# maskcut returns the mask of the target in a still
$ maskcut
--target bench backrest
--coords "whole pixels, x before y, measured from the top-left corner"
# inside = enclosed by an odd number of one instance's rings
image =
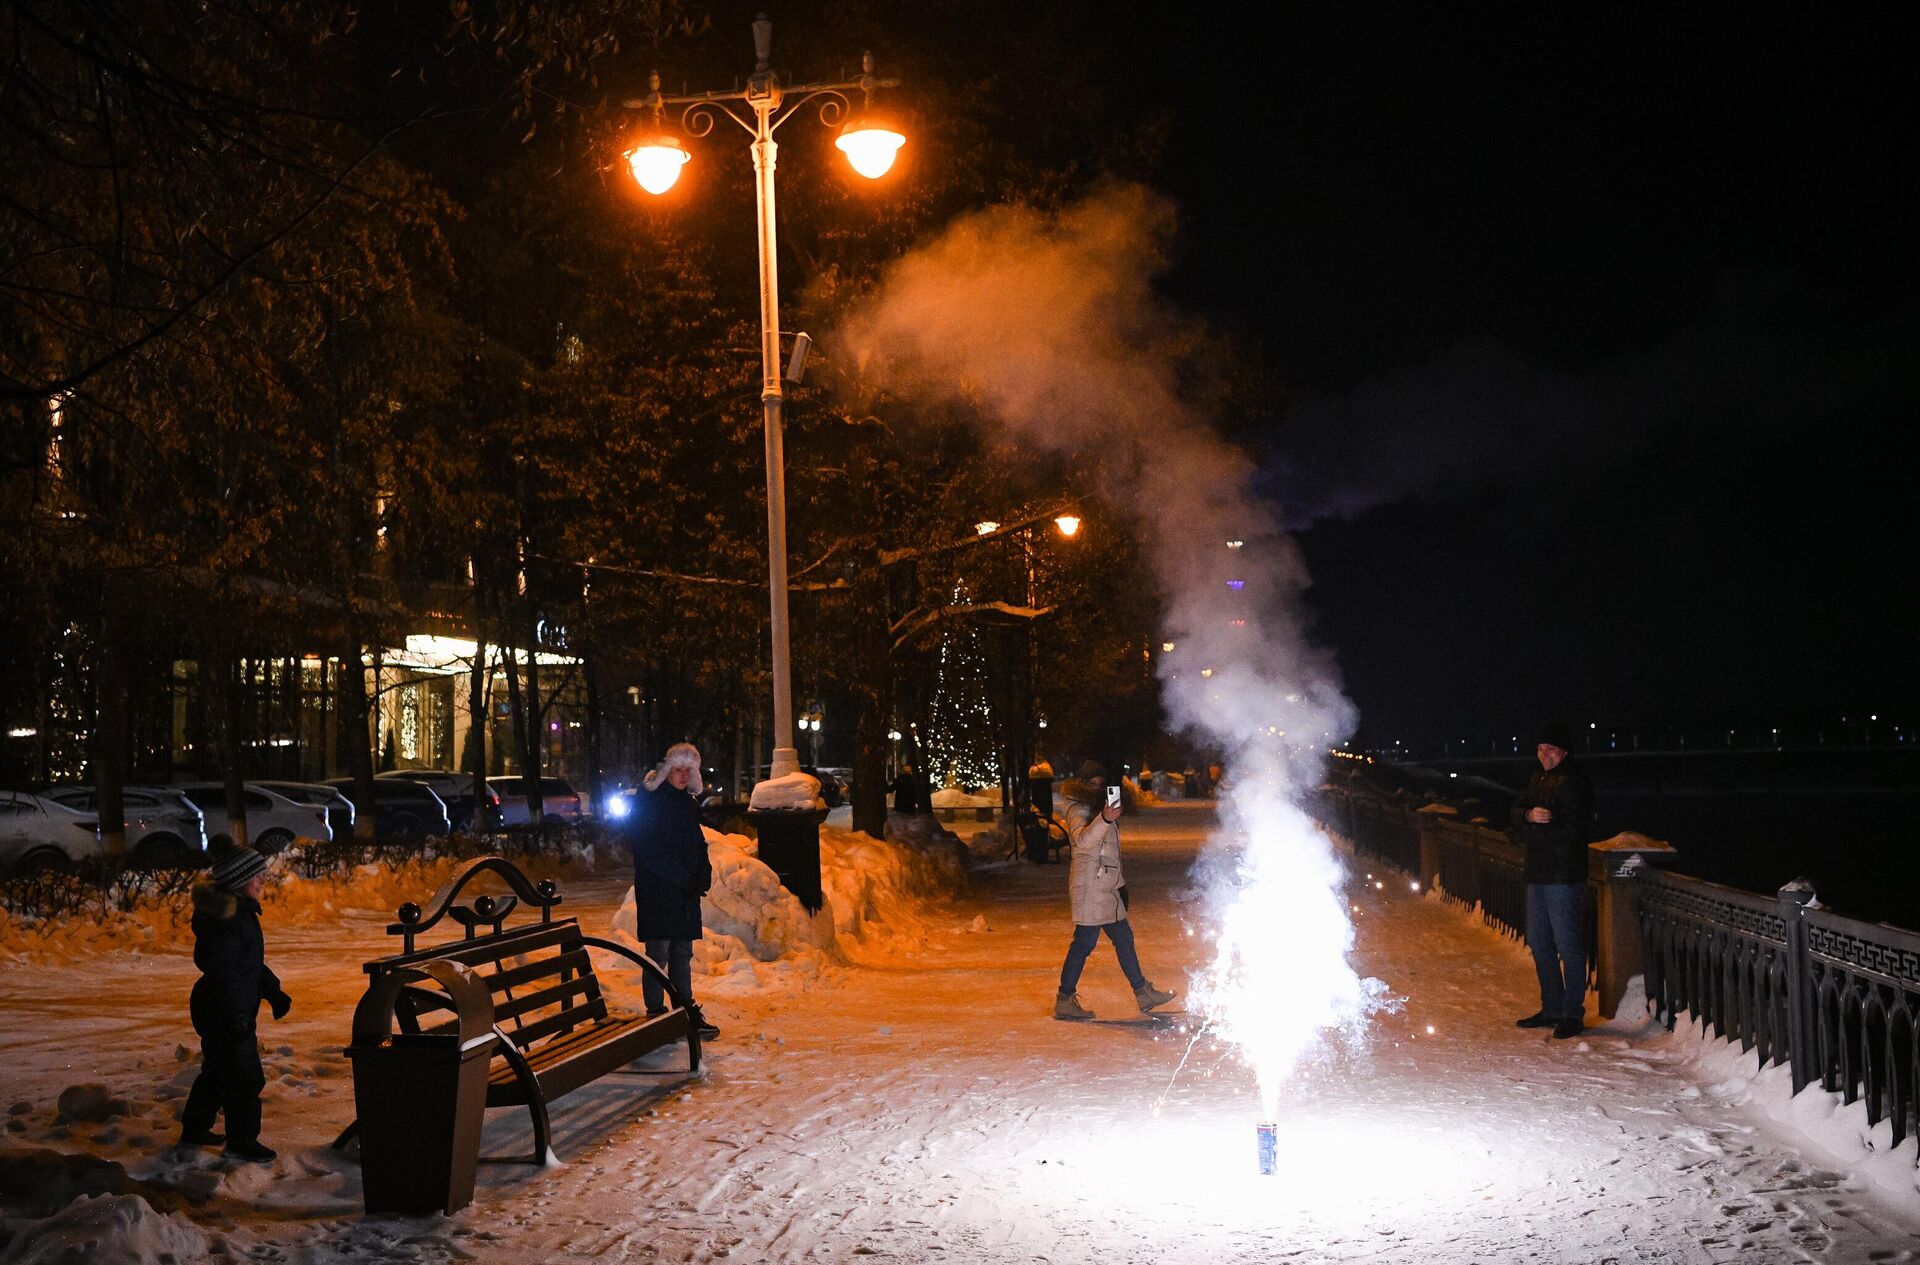
[[[400,969],[408,962],[434,958],[460,963],[486,984],[493,998],[495,1023],[522,1049],[607,1017],[608,1009],[576,919],[566,919],[451,943],[369,965]],[[453,1009],[446,995],[425,989],[405,989],[396,1013],[404,1030],[428,1034],[455,1031],[458,1022],[450,1017],[422,1023],[420,1018]]]

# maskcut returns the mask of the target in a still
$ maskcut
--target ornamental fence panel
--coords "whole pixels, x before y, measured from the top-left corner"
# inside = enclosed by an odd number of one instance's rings
[[[1670,1029],[1684,1010],[1711,1033],[1756,1056],[1758,1066],[1788,1065],[1795,1093],[1815,1082],[1847,1103],[1864,1102],[1870,1125],[1888,1124],[1891,1146],[1920,1134],[1920,932],[1849,918],[1821,907],[1811,885],[1799,880],[1770,897],[1670,873],[1596,850],[1588,886],[1590,914],[1599,908],[1603,888],[1626,920],[1624,934],[1603,942],[1597,917],[1589,917],[1590,964],[1601,973],[1603,952],[1614,955],[1616,980],[1638,970],[1650,1008]],[[1524,851],[1496,830],[1329,788],[1311,798],[1309,808],[1323,825],[1348,839],[1355,850],[1437,886],[1444,897],[1478,910],[1486,923],[1508,936],[1525,937]]]

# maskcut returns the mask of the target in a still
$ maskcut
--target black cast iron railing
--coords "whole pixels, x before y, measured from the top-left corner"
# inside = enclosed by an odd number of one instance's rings
[[[1593,968],[1616,1000],[1630,973],[1642,974],[1649,1008],[1671,1028],[1683,1010],[1711,1033],[1756,1056],[1758,1066],[1787,1065],[1795,1094],[1815,1082],[1847,1103],[1864,1102],[1870,1126],[1888,1123],[1893,1146],[1920,1132],[1920,933],[1843,916],[1820,907],[1810,884],[1796,881],[1769,897],[1624,861],[1638,848],[1594,849],[1589,908],[1614,915],[1589,918]],[[1513,937],[1525,935],[1524,850],[1488,827],[1328,788],[1309,800],[1312,815],[1362,853],[1438,886],[1447,898],[1477,909],[1486,923]]]

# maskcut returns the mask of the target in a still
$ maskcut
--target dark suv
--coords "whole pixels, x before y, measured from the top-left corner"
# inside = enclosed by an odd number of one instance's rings
[[[471,774],[452,770],[410,769],[385,772],[377,775],[377,780],[405,780],[428,786],[440,797],[445,805],[453,829],[466,832],[474,829],[474,813],[473,778]],[[492,785],[482,783],[486,817],[480,828],[484,830],[497,829],[501,823],[501,796]]]
[[[449,835],[451,828],[446,805],[430,787],[410,780],[377,778],[374,783],[374,802],[370,806],[356,798],[359,794],[353,778],[330,779],[325,785],[333,787],[354,804],[357,816],[363,817],[371,810],[375,826],[375,835],[381,839],[406,840]]]

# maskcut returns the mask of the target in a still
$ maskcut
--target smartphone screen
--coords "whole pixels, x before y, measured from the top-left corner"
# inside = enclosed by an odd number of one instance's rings
[[[1121,802],[1121,788],[1117,785],[1113,785],[1106,788],[1106,804],[1110,807],[1118,807]]]

